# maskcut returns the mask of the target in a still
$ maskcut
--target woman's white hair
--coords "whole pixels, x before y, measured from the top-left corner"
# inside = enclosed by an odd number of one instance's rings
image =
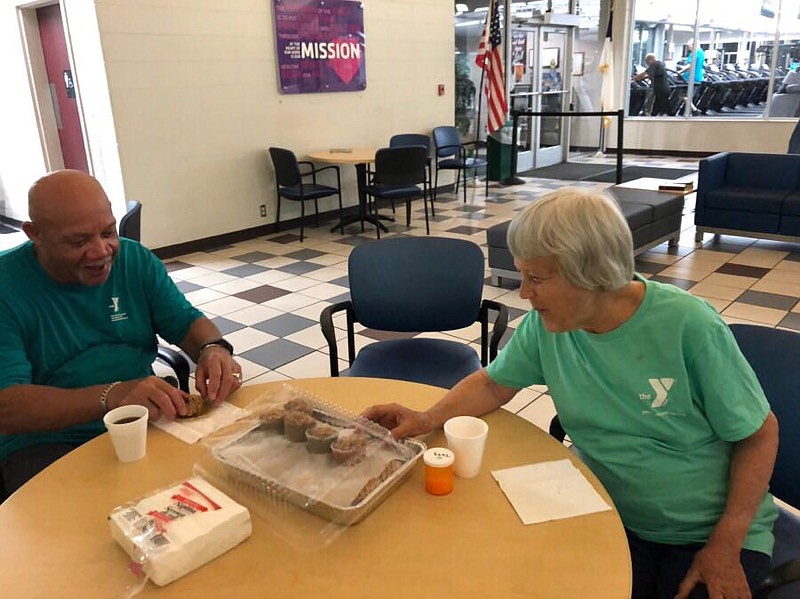
[[[511,253],[520,260],[527,261],[537,257],[554,257],[561,273],[571,284],[584,289],[610,291],[621,289],[632,280],[634,272],[633,244],[630,229],[616,202],[604,194],[568,187],[548,194],[533,203],[516,216],[509,227],[507,238]]]

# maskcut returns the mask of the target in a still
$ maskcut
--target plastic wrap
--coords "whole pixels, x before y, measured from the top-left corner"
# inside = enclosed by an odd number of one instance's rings
[[[120,544],[132,560],[131,569],[139,578],[127,591],[128,597],[136,594],[149,579],[159,586],[165,585],[201,566],[236,546],[251,535],[252,527],[248,510],[202,479],[193,477],[152,492],[114,509],[108,517],[112,537]]]
[[[269,524],[274,532],[297,548],[311,552],[327,545],[350,526],[362,520],[399,485],[425,450],[425,444],[415,440],[398,442],[383,428],[307,392],[286,385],[277,392],[260,397],[246,408],[249,415],[230,427],[204,440],[209,452],[196,464],[195,472],[240,501]]]

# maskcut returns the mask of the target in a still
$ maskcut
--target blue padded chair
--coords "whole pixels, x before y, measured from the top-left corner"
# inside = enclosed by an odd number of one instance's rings
[[[792,154],[800,154],[800,118],[794,128],[788,144],[788,149],[787,153]],[[797,95],[800,96],[800,93]]]
[[[428,155],[427,165],[428,183],[428,190],[433,189],[432,184],[431,162],[430,155],[432,142],[430,136],[423,134],[396,134],[391,137],[389,143],[389,147],[401,147],[406,146],[421,145],[425,147]],[[431,202],[432,213],[435,218],[435,212],[433,202]]]
[[[304,237],[305,201],[314,201],[317,226],[319,225],[319,214],[318,199],[334,195],[338,195],[339,213],[339,220],[342,221],[342,204],[340,171],[338,166],[333,165],[317,168],[311,162],[303,161],[297,161],[295,154],[287,149],[271,147],[269,151],[275,171],[277,203],[276,218],[276,229],[280,228],[280,210],[282,198],[301,203],[300,235],[301,243]],[[337,185],[334,187],[318,184],[316,178],[317,174],[326,170],[333,170],[336,174]],[[302,180],[307,176],[312,176],[312,183],[307,183]],[[311,169],[306,172],[301,172],[300,165]]]
[[[800,508],[800,368],[800,333],[753,325],[733,324],[729,325],[743,353],[755,371],[773,411],[779,421],[780,431],[779,450],[769,490],[775,497],[792,506]],[[772,560],[772,572],[753,595],[755,599],[800,597],[800,518],[781,507],[779,517],[774,526],[775,544]]]
[[[141,241],[141,214],[142,206],[140,202],[132,200],[126,203],[126,214],[120,219],[118,228],[120,237],[124,237],[136,241]]]
[[[395,200],[406,200],[406,226],[410,226],[411,214],[411,201],[416,198],[422,198],[424,207],[426,231],[430,235],[428,211],[428,178],[426,172],[426,166],[428,159],[428,151],[423,145],[414,145],[380,149],[376,152],[375,161],[375,171],[371,184],[366,187],[365,191],[367,195],[374,198],[376,203],[375,209],[377,214],[377,200],[391,200],[393,209]],[[380,227],[376,226],[378,239],[380,237]]]
[[[349,368],[348,376],[372,377],[405,380],[450,388],[466,376],[480,369],[496,356],[498,345],[507,325],[508,313],[506,307],[497,302],[481,299],[484,275],[484,255],[476,244],[463,240],[428,237],[397,237],[356,246],[349,257],[350,300],[325,308],[320,316],[322,331],[329,345],[331,376],[339,376],[337,347],[333,319],[334,313],[346,311]],[[356,355],[354,329],[355,321],[371,329],[402,332],[425,332],[455,330],[468,326],[477,321],[481,323],[481,356],[464,343],[439,339],[401,339],[377,342],[366,346]],[[489,336],[490,311],[497,312]]]
[[[462,179],[464,203],[467,201],[466,192],[467,171],[472,170],[475,175],[478,169],[487,167],[487,161],[477,155],[482,145],[478,142],[462,142],[457,128],[452,126],[441,126],[433,129],[433,134],[436,158],[435,164],[434,199],[435,201],[438,185],[438,170],[457,170],[455,193],[458,194],[459,179]],[[469,155],[467,146],[475,146],[474,156]],[[488,198],[488,175],[485,182],[485,193]]]

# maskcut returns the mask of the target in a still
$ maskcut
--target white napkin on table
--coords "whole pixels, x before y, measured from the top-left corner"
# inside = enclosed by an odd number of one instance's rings
[[[157,427],[191,445],[204,437],[232,423],[246,414],[246,411],[227,402],[224,402],[210,410],[207,414],[195,418],[183,419],[177,419],[171,422],[162,417],[153,423]]]
[[[520,518],[525,525],[572,517],[610,510],[611,508],[583,475],[568,459],[564,459],[516,467],[492,472],[493,476],[497,481]]]

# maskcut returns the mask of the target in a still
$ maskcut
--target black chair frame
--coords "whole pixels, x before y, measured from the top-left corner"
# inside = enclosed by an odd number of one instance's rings
[[[505,305],[495,301],[484,299],[481,303],[478,316],[475,320],[481,323],[481,350],[480,361],[484,367],[496,358],[499,344],[507,328],[508,318],[508,311]],[[344,311],[346,315],[346,324],[348,348],[348,363],[351,367],[356,357],[354,324],[356,323],[353,302],[348,300],[326,307],[322,312],[320,318],[321,329],[329,347],[330,369],[332,378],[340,376],[338,366],[338,351],[333,320],[333,315]],[[497,312],[492,327],[492,334],[489,338],[489,311]]]
[[[385,151],[391,152],[401,152],[410,148],[425,148],[421,145],[405,145],[401,146],[392,146],[378,150],[376,154],[376,166],[375,171],[370,173],[371,177],[370,185],[366,189],[367,196],[374,199],[368,205],[369,212],[378,216],[378,200],[388,199],[391,203],[392,212],[395,212],[395,197],[384,198],[370,190],[373,185],[381,186],[383,182],[379,180],[381,173],[379,169],[379,163],[381,159],[381,153]],[[429,173],[425,170],[419,181],[412,181],[403,182],[400,186],[416,186],[422,184],[419,196],[423,201],[425,215],[426,233],[430,236],[430,227],[428,211],[429,188]],[[410,226],[411,214],[411,202],[416,196],[405,196],[406,206],[406,226]],[[378,239],[382,238],[380,226],[376,226]],[[389,191],[395,184],[390,182],[385,186]],[[396,173],[389,173],[389,178],[395,179]],[[408,168],[409,162],[403,162],[403,168]]]
[[[457,145],[436,146],[435,151],[436,156],[435,163],[435,179],[433,187],[434,191],[433,195],[434,201],[437,199],[438,187],[438,174],[439,170],[457,170],[458,174],[455,184],[455,194],[458,195],[459,185],[459,180],[463,179],[461,182],[463,193],[463,199],[465,204],[467,201],[466,191],[467,181],[467,170],[473,170],[473,178],[477,178],[477,169],[481,168],[485,165],[471,166],[466,163],[469,159],[467,147],[471,146],[475,146],[475,154],[473,158],[478,158],[479,151],[487,146],[483,141],[473,141],[471,142],[463,142]],[[463,164],[462,166],[440,167],[438,154],[440,150],[446,150],[451,149],[455,149],[455,159]],[[489,181],[487,172],[485,180],[485,195],[488,199],[488,189]],[[442,156],[441,159],[448,159],[448,156]]]
[[[163,363],[172,369],[175,373],[179,388],[184,392],[189,393],[189,381],[190,369],[189,362],[183,354],[169,347],[159,345],[157,349],[157,360]]]
[[[309,200],[303,198],[304,194],[304,184],[303,179],[310,176],[312,179],[312,185],[317,185],[317,174],[329,170],[333,170],[336,174],[336,194],[338,197],[340,222],[342,218],[341,176],[339,165],[331,165],[320,167],[316,167],[311,161],[299,161],[295,160],[298,170],[298,182],[300,199],[295,201],[299,201],[301,206],[300,229],[300,241],[302,242],[304,238],[305,208],[305,202]],[[277,167],[275,179],[277,201],[276,214],[276,231],[280,231],[280,222],[281,200],[285,196],[281,192],[280,176],[277,172]],[[313,198],[315,206],[315,223],[318,228],[319,225],[319,216],[318,197]],[[300,167],[306,167],[310,170],[303,172]],[[283,150],[280,148],[274,148],[278,150]]]

